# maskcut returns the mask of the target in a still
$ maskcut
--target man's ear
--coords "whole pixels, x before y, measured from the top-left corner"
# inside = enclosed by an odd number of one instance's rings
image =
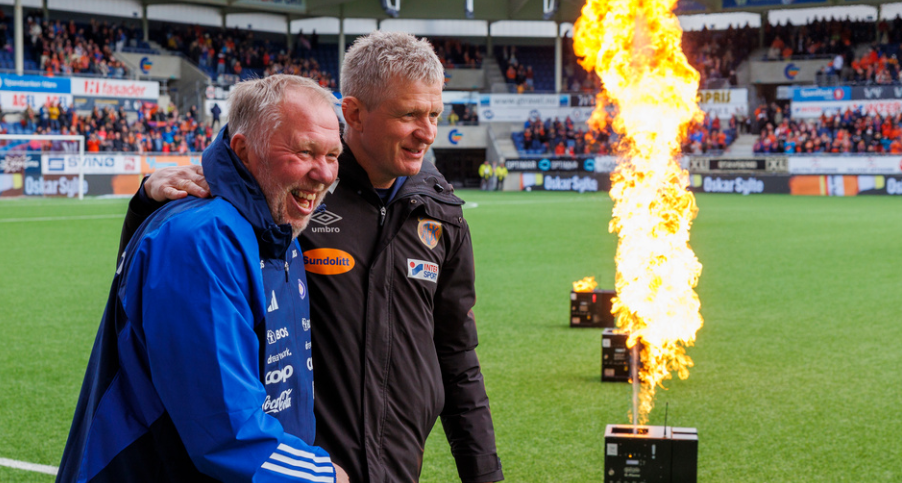
[[[231,137],[230,146],[245,166],[249,168],[249,161],[248,152],[249,148],[246,137],[242,134],[235,134]]]
[[[341,104],[343,114],[347,126],[357,131],[362,131],[363,118],[366,116],[366,109],[360,100],[352,96],[343,97]]]

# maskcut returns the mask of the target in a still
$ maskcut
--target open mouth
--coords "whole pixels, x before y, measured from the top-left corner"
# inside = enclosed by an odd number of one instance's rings
[[[294,189],[290,191],[290,192],[295,201],[302,209],[307,210],[312,209],[314,203],[316,198],[316,194],[311,192],[306,192],[299,189]]]

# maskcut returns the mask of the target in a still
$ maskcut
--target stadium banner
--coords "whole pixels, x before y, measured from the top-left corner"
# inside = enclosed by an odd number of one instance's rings
[[[816,60],[774,61],[751,61],[751,83],[758,84],[814,83],[818,73],[830,63],[832,59],[818,59]]]
[[[435,148],[448,148],[452,149],[469,148],[486,148],[487,144],[487,128],[478,126],[444,125],[439,125],[436,137],[432,147]]]
[[[864,86],[851,87],[851,99],[856,100],[885,99],[902,99],[902,86],[888,86],[874,86],[862,87]]]
[[[792,177],[790,181],[791,194],[796,195],[831,196],[855,196],[862,191],[873,192],[867,194],[895,194],[889,192],[889,186],[884,176],[860,175],[798,175]],[[895,179],[892,186],[894,192],[897,187]]]
[[[445,88],[450,89],[465,89],[482,90],[485,86],[485,77],[483,69],[461,68],[444,69],[445,84]]]
[[[853,88],[846,86],[841,87],[795,87],[792,92],[791,100],[795,102],[810,102],[853,100]]]
[[[71,93],[71,85],[70,78],[64,77],[49,77],[29,75],[0,74],[0,91],[15,91],[20,92],[43,93],[66,94]]]
[[[484,94],[480,96],[478,112],[480,122],[523,122],[537,117],[542,120],[557,118],[562,120],[568,117],[575,122],[584,122],[589,119],[594,109],[594,95],[544,94]]]
[[[40,173],[40,168],[41,154],[8,153],[0,156],[0,197],[10,197],[21,196],[27,192],[27,176],[35,172]]]
[[[160,83],[151,81],[119,80],[99,78],[89,78],[71,77],[71,95],[115,99],[119,98],[132,99],[152,100],[156,102],[160,96]]]
[[[117,52],[116,56],[131,66],[135,66],[142,76],[147,76],[152,78],[175,79],[180,79],[181,75],[181,58],[177,56],[166,56],[158,55]]]
[[[72,105],[77,110],[93,110],[96,106],[100,111],[107,107],[117,111],[121,107],[126,111],[135,112],[139,111],[146,102],[155,105],[159,104],[157,99],[140,99],[118,98],[105,98],[81,96],[70,96]]]
[[[727,193],[747,195],[754,194],[786,194],[790,192],[790,176],[784,175],[762,175],[748,176],[724,174],[720,175],[692,174],[689,177],[689,190],[694,192],[713,193]]]
[[[5,112],[20,112],[25,110],[29,106],[36,112],[49,101],[50,103],[58,102],[61,108],[72,106],[74,102],[73,96],[66,94],[61,94],[41,92],[0,91],[0,104]]]
[[[543,158],[539,159],[533,158],[527,159],[517,158],[505,160],[505,167],[512,172],[587,172],[593,173],[597,172],[595,158],[586,158],[582,159],[561,157],[563,158]]]
[[[902,196],[902,176],[886,176],[879,175],[875,176],[858,176],[858,186],[860,195],[883,195]]]
[[[784,173],[788,171],[788,159],[784,156],[776,156],[745,158],[717,158],[703,157],[699,156],[690,158],[689,169],[694,172],[706,172],[710,171],[719,172],[736,172],[740,171],[745,172],[751,171],[756,172],[782,172]]]
[[[78,175],[43,175],[36,179],[30,176],[27,183],[29,189],[26,195],[33,196],[64,197],[73,198],[79,195]],[[90,188],[93,182],[94,176],[88,176],[86,175],[81,186],[84,195],[109,194],[111,193],[99,193],[91,192]]]
[[[808,102],[802,102],[792,101],[790,108],[791,116],[798,119],[805,118],[817,118],[824,114],[831,115],[837,113],[841,113],[847,110],[855,111],[860,109],[864,113],[868,115],[880,114],[881,116],[894,115],[902,112],[902,99],[897,100],[887,99],[885,100],[860,100]]]
[[[139,174],[141,167],[141,156],[137,155],[107,154],[99,153],[85,154],[80,160],[78,155],[46,154],[41,156],[41,165],[42,173],[46,175],[78,175],[80,166],[84,174],[104,174],[108,175],[125,174]]]
[[[811,4],[821,3],[826,4],[825,0],[723,0],[722,5],[722,9],[746,9],[754,7],[765,7],[784,8],[790,5]]]
[[[894,155],[882,155],[880,156],[794,156],[788,157],[788,170],[790,174],[850,174],[854,175],[877,174],[902,174],[902,156]]]
[[[259,10],[265,10],[284,13],[307,14],[307,7],[306,0],[234,0],[230,3],[236,6],[245,6]]]
[[[165,155],[157,156],[151,155],[141,156],[140,169],[140,174],[147,175],[152,173],[159,169],[168,167],[197,165],[201,165],[201,154],[192,156],[176,155],[167,156]]]
[[[699,108],[708,114],[723,119],[729,119],[732,115],[743,116],[748,116],[749,111],[748,100],[748,90],[744,88],[740,89],[724,89],[700,90],[698,96]]]
[[[585,173],[562,172],[528,173],[519,173],[520,179],[520,189],[524,191],[567,191],[586,192],[609,191],[611,186],[610,177],[602,173]]]

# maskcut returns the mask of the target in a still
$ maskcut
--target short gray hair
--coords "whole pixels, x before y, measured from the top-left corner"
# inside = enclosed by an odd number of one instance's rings
[[[398,77],[412,82],[421,81],[429,85],[444,84],[444,73],[442,65],[431,44],[426,39],[418,39],[412,35],[402,32],[376,31],[370,34],[357,38],[346,54],[341,69],[341,92],[344,97],[350,96],[359,99],[369,110],[377,107],[385,98],[390,91],[393,78]]]
[[[329,90],[322,87],[312,79],[293,75],[280,74],[263,78],[241,82],[232,87],[229,94],[230,101],[229,116],[229,135],[242,134],[251,139],[250,147],[263,159],[268,151],[272,132],[280,126],[282,120],[281,109],[282,102],[288,91],[308,89],[314,99],[318,97],[332,107],[339,102]]]

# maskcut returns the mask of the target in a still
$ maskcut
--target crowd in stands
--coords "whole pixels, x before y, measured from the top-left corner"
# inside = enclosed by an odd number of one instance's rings
[[[731,26],[725,30],[712,30],[704,29],[697,31],[688,31],[683,33],[682,45],[688,61],[700,74],[700,88],[719,88],[737,85],[736,71],[742,61],[746,60],[759,43],[759,29],[750,27],[735,28]]]
[[[123,63],[115,58],[114,52],[121,49],[129,37],[134,35],[127,26],[116,24],[112,25],[92,19],[88,25],[78,25],[72,20],[65,22],[60,20],[50,21],[29,17],[25,26],[26,40],[33,58],[38,62],[39,69],[47,76],[64,75],[96,75],[115,78],[126,78],[127,70]]]
[[[223,80],[224,75],[234,75],[236,80],[284,73],[305,76],[318,81],[322,86],[335,89],[337,85],[334,73],[322,67],[319,62],[310,55],[319,48],[318,36],[315,32],[309,37],[300,32],[296,39],[294,51],[289,54],[285,44],[265,39],[259,40],[255,38],[254,32],[235,28],[229,29],[205,27],[194,25],[181,27],[167,28],[163,34],[162,44],[169,50],[180,52],[195,62],[213,78]]]
[[[103,109],[95,108],[84,116],[73,109],[60,106],[58,102],[48,102],[36,112],[30,106],[20,115],[20,120],[11,122],[0,122],[0,134],[44,134],[85,135],[85,152],[145,152],[183,154],[203,151],[211,141],[213,134],[211,125],[202,121],[196,108],[192,108],[181,116],[173,103],[165,108],[160,108],[156,104],[146,103],[138,113],[135,121],[129,122],[128,117],[121,107],[117,111],[107,107]],[[50,142],[34,141],[36,148],[50,148]]]
[[[683,31],[682,44],[683,50],[689,62],[700,74],[700,88],[725,88],[737,85],[736,70],[759,44],[759,29],[747,26],[740,28],[731,27],[725,30],[710,30],[706,28],[698,31]],[[597,92],[600,88],[600,82],[594,73],[589,74],[580,66],[571,45],[565,45],[563,53],[563,88],[571,92]]]
[[[483,54],[480,48],[476,45],[461,41],[457,39],[450,39],[430,38],[429,40],[432,44],[445,69],[464,68],[481,68],[483,60]]]
[[[613,155],[618,153],[619,135],[612,130],[610,122],[599,130],[578,126],[568,117],[562,121],[558,118],[542,120],[536,117],[525,122],[523,131],[512,133],[512,139],[519,152],[524,155],[551,155],[559,157],[566,156],[595,155]],[[719,154],[733,142],[737,134],[738,120],[734,115],[725,125],[719,118],[706,115],[702,123],[694,123],[690,127],[688,135],[683,145],[683,152],[687,154]]]
[[[532,65],[527,65],[518,59],[517,54],[517,46],[503,46],[501,50],[502,54],[498,61],[506,82],[507,83],[515,86],[517,93],[531,92],[535,90],[535,72]]]
[[[875,38],[875,27],[873,21],[853,21],[848,18],[844,20],[830,19],[819,19],[805,25],[797,26],[790,24],[773,26],[769,24],[765,25],[764,37],[765,45],[769,46],[766,56],[768,60],[782,60],[827,57],[838,55],[854,55],[849,51],[859,44],[873,42]]]
[[[826,114],[817,119],[807,120],[794,120],[782,115],[781,111],[772,109],[762,116],[766,122],[753,148],[755,154],[779,153],[786,154],[811,153],[851,154],[902,154],[902,114],[882,116],[878,114],[866,114],[861,111],[848,109],[842,113]],[[760,106],[757,115],[766,108]]]

